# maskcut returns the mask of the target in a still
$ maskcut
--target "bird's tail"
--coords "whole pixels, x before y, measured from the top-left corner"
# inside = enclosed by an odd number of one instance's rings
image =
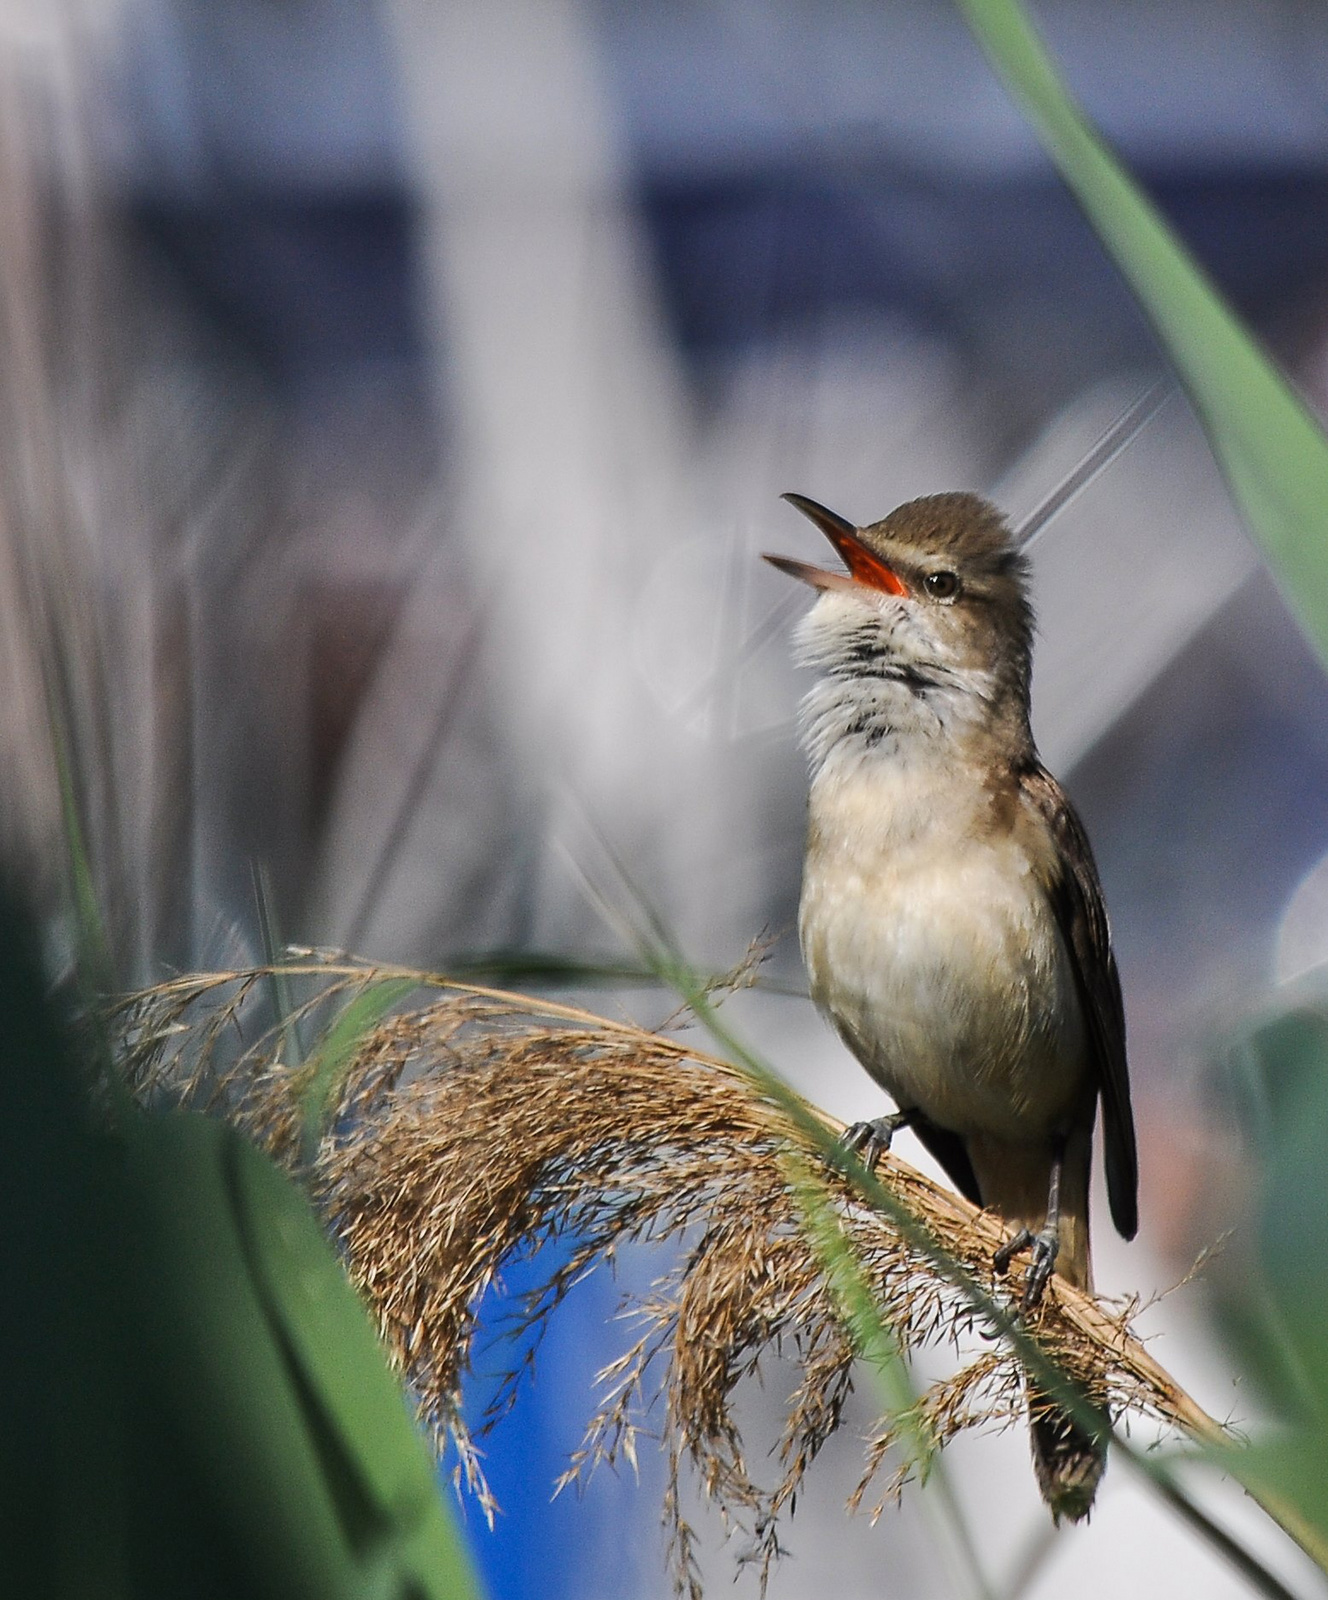
[[[1055,1520],[1079,1521],[1088,1515],[1106,1463],[1103,1445],[1030,1381],[1028,1388],[1032,1456],[1038,1487]],[[997,1212],[1012,1225],[1037,1233],[1045,1223],[1051,1160],[1045,1147],[996,1146],[994,1142],[973,1139],[968,1142],[984,1205]],[[1062,1178],[1057,1275],[1079,1288],[1091,1291],[1088,1199],[1091,1123],[1087,1129],[1075,1132],[1066,1150]]]
[[[1028,1390],[1032,1455],[1038,1487],[1055,1520],[1079,1521],[1089,1515],[1105,1465],[1105,1449],[1101,1443],[1031,1383]],[[1092,1281],[1089,1245],[1088,1186],[1090,1165],[1086,1149],[1082,1154],[1072,1146],[1067,1150],[1062,1183],[1060,1242],[1056,1273],[1080,1289],[1091,1291]]]
[[[1105,1452],[1098,1441],[1044,1395],[1030,1386],[1029,1395],[1032,1456],[1039,1489],[1055,1520],[1080,1521],[1089,1514],[1105,1467]]]

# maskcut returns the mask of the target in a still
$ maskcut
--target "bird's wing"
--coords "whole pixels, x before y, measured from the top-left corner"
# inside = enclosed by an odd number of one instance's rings
[[[1021,777],[1022,792],[1047,825],[1055,841],[1055,861],[1043,883],[1073,965],[1103,1107],[1106,1176],[1112,1217],[1119,1232],[1129,1240],[1137,1231],[1137,1158],[1126,1055],[1124,1010],[1106,911],[1090,844],[1074,808],[1055,778],[1036,761]]]

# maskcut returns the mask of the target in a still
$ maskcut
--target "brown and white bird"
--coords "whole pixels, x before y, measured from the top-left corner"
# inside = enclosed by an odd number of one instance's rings
[[[1033,620],[1027,593],[1027,563],[1000,514],[977,495],[950,492],[905,503],[881,521],[860,529],[802,495],[785,496],[826,534],[848,570],[840,574],[781,557],[766,558],[819,592],[796,637],[801,661],[819,674],[801,709],[812,784],[798,931],[814,997],[858,1060],[895,1101],[899,1112],[849,1131],[873,1160],[899,1126],[909,1125],[967,1198],[1001,1215],[1019,1231],[995,1263],[1001,1271],[1022,1248],[1032,1250],[1023,1303],[1035,1305],[1053,1268],[1075,1286],[1090,1289],[1089,1184],[1093,1129],[1101,1102],[1110,1211],[1122,1236],[1135,1235],[1137,1171],[1121,994],[1098,875],[1082,825],[1064,792],[1039,759],[1028,721]],[[1089,1510],[1103,1464],[1100,1449],[1066,1416],[1032,1395],[1033,1454],[1040,1487],[1055,1515],[1079,1519]]]

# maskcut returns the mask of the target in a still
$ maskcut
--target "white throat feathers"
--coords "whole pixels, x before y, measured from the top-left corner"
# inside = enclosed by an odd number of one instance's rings
[[[965,734],[987,728],[997,707],[997,675],[972,665],[946,661],[944,649],[908,603],[887,595],[865,599],[832,590],[822,594],[795,630],[795,647],[798,663],[816,670],[819,677],[800,705],[800,730],[814,780],[827,765],[839,770],[872,761],[957,753],[967,745]]]

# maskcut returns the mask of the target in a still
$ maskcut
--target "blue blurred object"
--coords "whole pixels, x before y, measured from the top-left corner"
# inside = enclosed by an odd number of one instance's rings
[[[472,1494],[464,1494],[466,1538],[490,1597],[540,1596],[552,1600],[589,1600],[658,1592],[664,1587],[664,1534],[623,1540],[623,1528],[655,1526],[663,1483],[663,1459],[646,1439],[641,1442],[638,1477],[627,1465],[599,1468],[581,1489],[571,1485],[554,1499],[554,1489],[602,1395],[595,1384],[596,1372],[630,1342],[630,1324],[613,1324],[622,1291],[614,1275],[600,1267],[578,1284],[548,1323],[533,1369],[523,1374],[512,1409],[480,1443],[486,1477],[500,1511],[491,1530]],[[544,1247],[537,1256],[510,1263],[482,1303],[475,1372],[465,1385],[467,1422],[474,1428],[531,1341],[513,1343],[506,1331],[525,1294],[541,1286],[571,1252],[566,1239]],[[644,1269],[652,1253],[635,1252],[628,1269],[634,1276]],[[454,1462],[449,1455],[444,1469],[449,1478]]]

